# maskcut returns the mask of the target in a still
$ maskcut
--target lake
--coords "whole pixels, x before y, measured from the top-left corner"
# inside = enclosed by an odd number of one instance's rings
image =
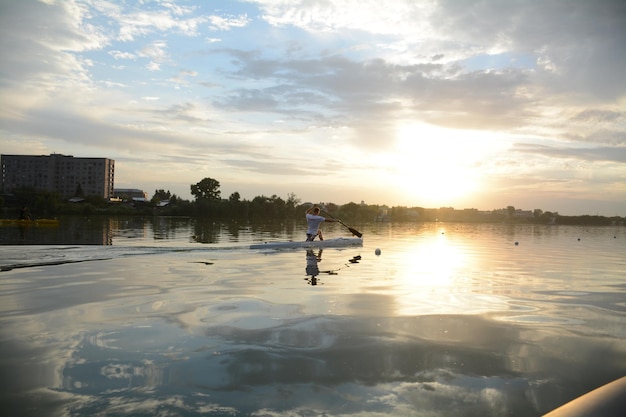
[[[58,227],[0,227],[0,373],[2,381],[0,408],[10,416],[539,416],[582,394],[626,374],[626,228],[452,223],[378,223],[350,225],[364,234],[363,247],[318,250],[248,250],[252,242],[303,239],[305,223],[253,225],[223,224],[183,218],[71,218],[62,218]],[[338,224],[324,224],[325,237],[348,236],[349,232]]]

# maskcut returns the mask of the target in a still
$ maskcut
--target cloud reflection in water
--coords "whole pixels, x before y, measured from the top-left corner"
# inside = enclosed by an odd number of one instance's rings
[[[444,415],[491,416],[505,415],[534,416],[624,373],[623,287],[616,286],[621,274],[607,267],[606,247],[575,244],[556,249],[558,229],[540,229],[540,237],[516,230],[517,236],[469,227],[462,233],[450,229],[443,235],[427,229],[413,235],[406,232],[396,241],[373,237],[356,265],[348,262],[357,252],[324,250],[322,269],[337,271],[337,275],[324,275],[323,285],[311,286],[304,283],[306,260],[304,252],[256,253],[229,251],[145,251],[107,261],[94,261],[3,272],[0,363],[3,386],[2,403],[22,416],[59,415],[232,415]],[[594,281],[570,266],[572,260],[594,252],[603,253],[597,266],[586,259],[587,270],[597,270]],[[372,255],[376,246],[384,249],[380,258]],[[510,244],[513,239],[524,242],[518,248]]]

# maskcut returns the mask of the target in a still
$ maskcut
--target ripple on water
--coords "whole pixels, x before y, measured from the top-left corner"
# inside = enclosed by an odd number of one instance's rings
[[[501,317],[500,320],[510,322],[521,324],[550,325],[581,325],[586,323],[582,320],[573,318],[562,317],[558,317],[543,315],[519,315],[515,316],[509,316]]]

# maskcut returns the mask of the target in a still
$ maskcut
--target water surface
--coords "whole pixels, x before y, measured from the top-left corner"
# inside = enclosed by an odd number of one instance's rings
[[[626,232],[621,228],[436,223],[357,225],[364,234],[364,247],[308,252],[304,250],[263,251],[246,249],[251,242],[297,239],[304,235],[304,225],[222,225],[183,219],[152,218],[103,221],[72,219],[54,229],[0,232],[0,366],[2,382],[1,405],[13,415],[106,416],[170,415],[347,416],[399,415],[410,416],[537,416],[626,373],[626,260]],[[336,225],[326,225],[325,236],[346,236],[346,230]]]

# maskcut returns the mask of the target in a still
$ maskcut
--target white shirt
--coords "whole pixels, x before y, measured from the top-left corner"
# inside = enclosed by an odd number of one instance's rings
[[[320,225],[322,223],[325,221],[325,218],[322,216],[310,214],[306,214],[306,218],[308,225],[307,234],[309,234],[313,235],[317,233]]]

